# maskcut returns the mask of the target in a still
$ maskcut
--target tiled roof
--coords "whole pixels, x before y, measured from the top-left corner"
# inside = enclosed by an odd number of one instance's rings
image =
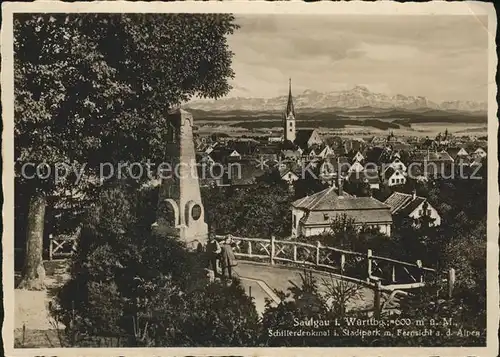
[[[357,210],[388,209],[389,207],[381,202],[371,197],[354,197],[346,192],[340,198],[335,191],[334,187],[330,187],[313,195],[302,198],[293,202],[292,205],[297,208],[301,208],[306,210],[329,211]]]
[[[447,151],[450,156],[454,159],[456,158],[458,153],[461,149],[456,147],[450,147],[446,149],[448,150]]]
[[[407,194],[399,192],[394,192],[384,203],[390,206],[392,214],[403,214],[407,215],[414,211],[419,205],[426,201],[426,198],[418,196],[416,196],[414,200],[412,194]]]
[[[404,176],[402,171],[394,168],[395,167],[389,166],[383,173],[384,177],[387,179],[391,177],[394,173],[399,172],[400,174],[400,176]]]
[[[307,147],[307,143],[311,136],[314,131],[313,129],[305,129],[301,130],[296,131],[296,135],[295,144],[299,146],[304,148]]]
[[[331,187],[324,190],[309,196],[306,196],[297,200],[292,203],[292,206],[299,208],[308,209],[306,210],[314,209],[317,204],[323,200],[327,199],[332,200],[339,197],[334,191],[334,187]]]
[[[411,194],[407,194],[398,192],[394,192],[392,195],[387,198],[384,202],[386,205],[390,206],[391,210],[391,213],[393,213],[408,203],[409,200],[411,200],[412,196]]]
[[[278,170],[280,177],[282,177],[289,172],[291,172],[295,175],[298,176],[297,167],[294,165],[287,165],[287,166],[279,168]]]
[[[426,199],[422,197],[416,197],[415,199],[411,201],[405,206],[400,209],[400,210],[395,213],[399,214],[408,215],[411,213],[421,204],[426,201]]]
[[[305,226],[329,226],[332,220],[341,215],[344,214],[355,220],[355,223],[362,224],[391,223],[392,223],[392,217],[390,211],[386,208],[384,209],[357,209],[338,211],[331,212],[315,211],[308,212],[301,221]]]

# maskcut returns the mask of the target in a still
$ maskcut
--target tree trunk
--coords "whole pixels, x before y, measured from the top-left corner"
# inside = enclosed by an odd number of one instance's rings
[[[43,242],[45,217],[46,199],[43,194],[36,194],[31,198],[28,215],[26,245],[24,265],[21,281],[17,288],[31,290],[42,290],[46,287],[44,283],[45,277],[45,270],[43,264]]]

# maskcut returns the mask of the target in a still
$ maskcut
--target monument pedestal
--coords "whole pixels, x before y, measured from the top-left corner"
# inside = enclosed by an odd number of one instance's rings
[[[178,237],[182,241],[186,243],[189,248],[196,249],[199,243],[205,244],[208,237],[208,227],[205,221],[204,209],[201,198],[192,128],[193,117],[190,113],[181,109],[177,109],[168,113],[168,134],[166,142],[166,159],[170,169],[164,173],[161,182],[159,197],[158,217],[154,229],[158,234]]]

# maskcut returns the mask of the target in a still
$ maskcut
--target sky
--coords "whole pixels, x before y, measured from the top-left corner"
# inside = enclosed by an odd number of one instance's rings
[[[437,102],[453,100],[487,101],[488,49],[487,18],[475,16],[365,15],[236,15],[236,22],[242,27],[228,38],[230,49],[234,52],[233,65],[235,79],[231,81],[233,89],[227,97],[272,97],[286,95],[288,91],[288,78],[291,77],[294,95],[309,89],[324,92],[348,89],[360,84],[375,92],[421,96]]]

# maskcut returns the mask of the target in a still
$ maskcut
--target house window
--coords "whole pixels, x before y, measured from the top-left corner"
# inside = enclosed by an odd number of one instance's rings
[[[292,129],[292,128],[290,128],[289,130],[291,133]]]
[[[419,216],[423,216],[423,211],[421,208],[419,211]]]
[[[427,215],[430,216],[431,216],[431,209],[428,209],[427,211]]]
[[[293,226],[296,227],[297,223],[297,219],[295,214],[293,214]]]

